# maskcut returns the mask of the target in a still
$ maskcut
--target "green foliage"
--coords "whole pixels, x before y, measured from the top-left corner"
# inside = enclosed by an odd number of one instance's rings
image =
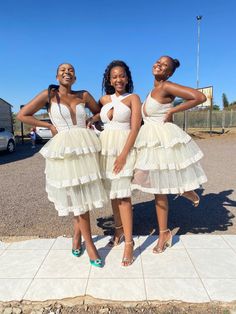
[[[220,111],[220,107],[216,104],[213,105],[213,110]]]
[[[224,109],[228,107],[229,106],[229,102],[225,93],[222,94],[222,99],[223,107]]]

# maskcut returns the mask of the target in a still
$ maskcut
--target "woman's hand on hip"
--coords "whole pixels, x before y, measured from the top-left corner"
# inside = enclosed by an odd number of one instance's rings
[[[126,162],[126,157],[122,155],[119,155],[116,159],[114,163],[113,173],[114,172],[116,174],[118,174],[123,168]]]

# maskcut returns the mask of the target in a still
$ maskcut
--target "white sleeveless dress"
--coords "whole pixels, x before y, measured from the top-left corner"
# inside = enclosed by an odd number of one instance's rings
[[[76,125],[73,124],[69,108],[63,104],[59,104],[52,102],[49,115],[52,122],[58,132],[40,151],[40,152],[46,160],[46,166],[45,170],[46,178],[46,189],[49,200],[53,202],[57,211],[60,216],[65,216],[72,212],[76,215],[80,215],[90,210],[103,207],[107,197],[101,181],[101,177],[99,165],[99,152],[101,148],[100,142],[94,131],[86,128],[86,119],[85,104],[78,104],[76,107]]]
[[[173,106],[173,103],[162,104],[153,98],[150,93],[147,98],[142,107],[142,113],[144,124],[141,128],[135,143],[135,147],[137,150],[137,159],[135,165],[134,178],[132,182],[132,190],[137,189],[147,193],[158,194],[177,194],[196,189],[207,180],[206,176],[199,162],[203,155],[200,149],[190,136],[179,127],[173,123],[163,123],[167,111]]]
[[[121,101],[132,94],[125,94],[118,97],[114,93],[111,97],[111,102],[103,106],[100,113],[101,120],[104,124],[104,131],[101,132],[100,137],[102,147],[100,157],[100,165],[102,176],[104,180],[104,186],[110,199],[123,198],[131,196],[131,180],[133,176],[133,172],[136,154],[134,149],[131,149],[127,157],[125,166],[118,174],[114,174],[113,170],[115,161],[122,151],[127,140],[130,130],[131,109]],[[107,113],[113,108],[113,118],[110,120]]]

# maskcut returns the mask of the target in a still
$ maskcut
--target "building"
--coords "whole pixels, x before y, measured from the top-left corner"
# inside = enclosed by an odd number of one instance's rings
[[[5,130],[6,130],[13,133],[13,127],[12,110],[12,105],[7,102],[1,98],[0,99],[0,128],[5,128]]]

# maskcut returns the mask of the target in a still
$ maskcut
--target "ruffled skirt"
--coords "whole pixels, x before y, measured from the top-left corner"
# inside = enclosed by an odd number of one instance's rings
[[[134,149],[131,150],[127,157],[125,166],[118,174],[114,174],[113,170],[115,161],[122,151],[124,147],[128,137],[130,130],[105,129],[100,135],[101,145],[102,147],[100,157],[100,167],[105,189],[109,198],[112,199],[120,198],[131,197],[131,180],[133,176],[133,173],[136,156],[136,153]]]
[[[207,179],[205,174],[199,162],[203,155],[200,149],[190,136],[176,125],[172,123],[164,123],[146,122],[141,128],[135,143],[135,147],[137,151],[137,159],[135,165],[134,178],[132,182],[132,190],[137,189],[147,193],[158,194],[177,194],[196,189],[200,187]]]
[[[93,130],[81,128],[74,128],[60,132],[48,142],[40,151],[46,161],[45,173],[46,177],[46,189],[49,200],[53,202],[57,211],[60,216],[65,216],[72,212],[76,215],[80,215],[97,208],[102,208],[107,201],[106,194],[102,184],[99,163],[99,152],[101,148],[100,142]]]

